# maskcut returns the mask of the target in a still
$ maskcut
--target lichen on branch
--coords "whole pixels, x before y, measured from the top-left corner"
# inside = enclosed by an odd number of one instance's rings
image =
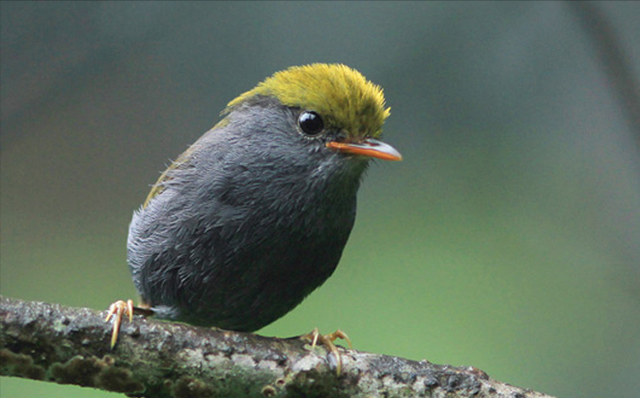
[[[259,335],[157,321],[139,316],[123,324],[116,348],[110,349],[111,325],[104,322],[105,313],[83,308],[73,308],[52,304],[14,300],[0,296],[0,375],[20,377],[62,384],[71,384],[118,392],[137,397],[366,397],[459,397],[542,398],[550,396],[501,383],[474,367],[460,368],[344,349],[340,349],[343,364],[340,376],[336,372],[336,359],[323,347],[311,348],[307,341],[297,338],[284,339],[263,337]]]

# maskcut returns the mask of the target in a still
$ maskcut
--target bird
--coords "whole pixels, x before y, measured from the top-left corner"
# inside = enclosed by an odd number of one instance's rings
[[[160,176],[141,207],[132,216],[127,243],[127,260],[140,301],[139,307],[151,311],[156,318],[236,331],[253,332],[275,321],[290,311],[331,276],[338,264],[355,221],[358,190],[371,159],[398,161],[403,158],[395,148],[381,140],[382,127],[390,113],[381,87],[369,81],[358,71],[342,64],[317,63],[287,68],[274,74],[231,101],[221,113],[221,120],[177,157]],[[134,313],[132,301],[120,301],[111,306],[107,320],[112,316],[118,317],[112,340],[114,345],[121,317]]]

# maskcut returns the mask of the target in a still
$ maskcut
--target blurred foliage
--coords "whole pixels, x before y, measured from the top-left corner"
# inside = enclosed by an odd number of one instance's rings
[[[292,65],[314,62],[343,62],[384,87],[392,114],[385,128],[386,140],[404,153],[403,163],[373,165],[360,191],[358,219],[340,266],[332,278],[292,312],[260,332],[267,335],[293,336],[318,327],[326,333],[340,327],[349,333],[357,349],[442,363],[477,366],[499,380],[564,397],[637,397],[640,379],[640,151],[593,46],[566,4],[550,2],[391,2],[154,2],[1,2],[0,135],[0,292],[6,296],[102,309],[115,299],[136,297],[124,258],[128,221],[165,165],[212,125],[227,102],[273,72]],[[606,2],[596,4],[609,19],[637,77],[640,63],[640,2]],[[82,397],[115,396],[104,392],[3,378],[1,397]]]

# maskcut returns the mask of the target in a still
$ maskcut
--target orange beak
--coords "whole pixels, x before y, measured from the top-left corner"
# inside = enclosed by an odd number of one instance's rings
[[[340,142],[330,141],[325,144],[328,148],[335,150],[339,152],[371,157],[384,160],[397,161],[403,160],[401,154],[393,147],[383,142],[370,138],[369,138],[360,143]]]

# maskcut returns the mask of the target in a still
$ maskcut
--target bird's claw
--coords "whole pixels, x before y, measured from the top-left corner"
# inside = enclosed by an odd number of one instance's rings
[[[127,300],[126,302],[122,300],[119,300],[111,304],[109,308],[108,313],[104,321],[107,322],[113,317],[113,325],[111,341],[111,349],[115,346],[118,336],[122,319],[125,315],[128,316],[130,322],[133,321],[133,316],[134,308],[132,300]]]
[[[347,334],[341,330],[337,330],[332,333],[324,335],[320,333],[318,328],[316,328],[311,332],[301,336],[302,339],[311,340],[311,348],[314,348],[318,342],[328,348],[332,354],[333,354],[337,361],[336,370],[337,375],[340,377],[342,365],[342,357],[337,347],[333,342],[339,338],[346,341],[350,349],[353,349],[351,341]]]

